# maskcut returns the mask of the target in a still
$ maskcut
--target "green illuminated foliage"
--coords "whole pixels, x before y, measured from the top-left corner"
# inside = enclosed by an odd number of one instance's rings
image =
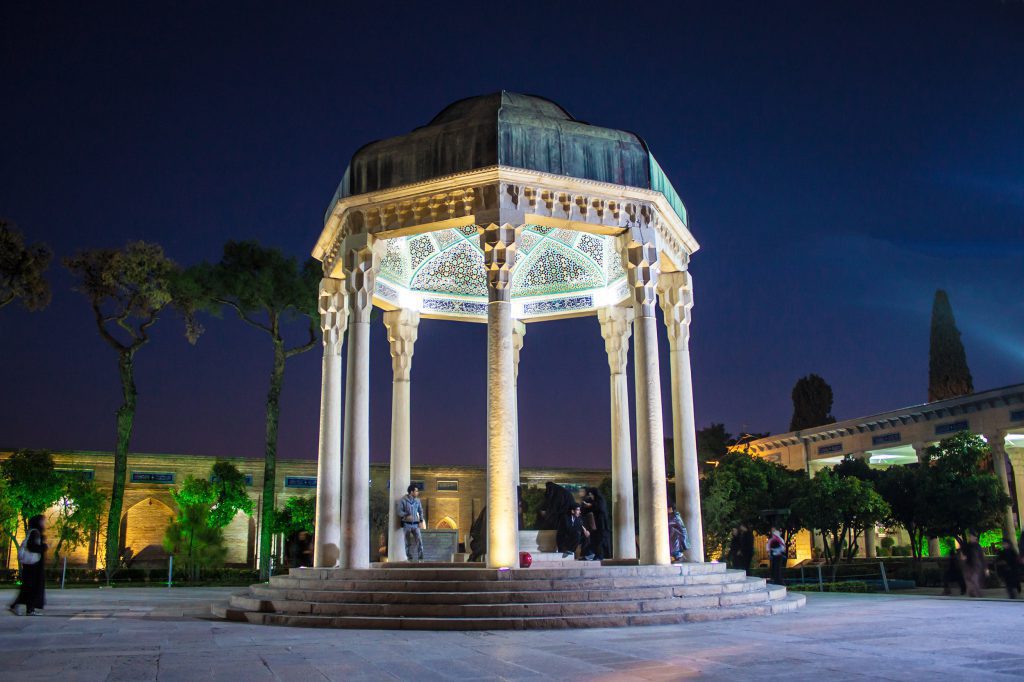
[[[890,514],[889,507],[870,482],[853,476],[843,476],[833,468],[819,471],[809,482],[804,496],[794,501],[794,508],[807,527],[820,531],[824,540],[826,558],[833,566],[841,557],[852,558],[856,554],[859,538],[865,528],[880,522]]]
[[[306,531],[312,534],[315,530],[315,496],[310,496],[288,498],[282,509],[274,511],[271,524],[273,533],[288,537],[300,531]]]
[[[94,481],[88,480],[75,472],[67,472],[62,474],[64,484],[62,494],[57,503],[57,516],[54,526],[57,542],[54,552],[54,562],[58,563],[61,556],[89,543],[99,533],[107,506],[107,498]]]
[[[23,449],[16,451],[0,464],[0,472],[6,484],[6,496],[9,504],[20,515],[23,527],[27,528],[28,519],[38,514],[42,514],[61,498],[65,483],[59,473],[55,471],[51,453],[46,450]]]

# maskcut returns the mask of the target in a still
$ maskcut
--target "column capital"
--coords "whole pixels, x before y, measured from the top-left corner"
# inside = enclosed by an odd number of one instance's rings
[[[419,312],[411,309],[398,309],[383,312],[383,320],[386,327],[392,361],[394,381],[410,381],[412,357],[414,352],[414,345],[418,336]]]
[[[345,292],[343,280],[335,278],[322,278],[320,284],[318,302],[318,307],[320,315],[320,324],[323,335],[324,355],[340,355],[343,339],[348,323],[348,298]]]
[[[1005,450],[1005,440],[1008,430],[1006,429],[991,429],[985,431],[983,434],[990,448],[998,446]]]
[[[680,344],[683,349],[688,348],[693,296],[692,279],[689,273],[684,271],[661,273],[657,282],[657,289],[659,301],[662,309],[670,343],[673,348]]]
[[[928,444],[922,441],[915,441],[911,445],[917,457],[919,462],[924,462],[927,458],[927,454]]]
[[[511,302],[511,272],[516,260],[516,242],[520,229],[510,224],[497,225],[492,223],[478,228],[484,263],[487,274],[489,302]]]
[[[629,341],[632,330],[632,324],[635,313],[633,307],[617,306],[608,306],[597,310],[601,330],[601,334],[605,341],[605,349],[608,356],[610,371],[612,375],[625,373],[628,359]]]
[[[514,375],[516,380],[518,380],[520,356],[520,352],[523,348],[526,331],[526,324],[519,320],[513,320],[513,330],[512,343],[513,353]]]
[[[622,254],[623,266],[627,274],[627,279],[638,315],[644,317],[654,317],[657,297],[656,288],[659,273],[659,250],[653,230],[643,230],[635,229],[620,238],[620,250]]]
[[[368,234],[362,233],[346,237],[342,247],[346,289],[350,298],[349,303],[353,322],[368,322],[370,315],[377,271],[385,247],[383,242]]]

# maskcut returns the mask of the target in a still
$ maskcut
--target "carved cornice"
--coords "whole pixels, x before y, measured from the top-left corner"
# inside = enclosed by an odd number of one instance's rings
[[[419,312],[407,308],[383,312],[383,320],[387,329],[393,368],[394,381],[410,381],[411,366],[415,343],[418,336]]]
[[[320,285],[318,303],[321,327],[323,334],[324,355],[340,355],[343,339],[348,323],[348,313],[347,298],[344,288],[343,280],[332,278],[322,278]]]

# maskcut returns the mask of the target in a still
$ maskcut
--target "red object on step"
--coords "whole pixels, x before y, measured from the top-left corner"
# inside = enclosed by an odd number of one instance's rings
[[[519,563],[521,568],[529,568],[532,564],[532,555],[528,552],[519,552]]]

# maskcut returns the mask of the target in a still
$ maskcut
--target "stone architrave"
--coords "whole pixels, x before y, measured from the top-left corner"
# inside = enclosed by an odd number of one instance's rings
[[[491,568],[510,568],[518,566],[518,507],[515,466],[517,443],[515,401],[515,377],[510,279],[516,256],[516,241],[518,228],[508,224],[492,224],[479,228],[481,245],[487,277],[488,298],[487,399],[487,542],[486,565]]]
[[[341,533],[342,540],[339,565],[343,568],[369,568],[369,562],[369,362],[370,320],[375,280],[384,243],[369,235],[362,233],[347,236],[342,246],[346,289],[348,293],[350,311],[348,352],[346,378],[345,419],[342,468]]]
[[[655,311],[659,257],[655,233],[651,229],[633,228],[623,240],[623,254],[634,311],[634,361],[638,475],[640,547],[639,562],[643,565],[662,565],[670,563],[661,392],[657,331]]]
[[[692,279],[687,271],[660,273],[658,281],[658,293],[670,344],[670,362],[673,427],[673,452],[675,471],[675,489],[676,503],[686,525],[691,546],[687,554],[691,561],[704,561],[703,528],[700,501],[699,478],[689,341],[693,294]]]
[[[314,567],[333,567],[339,564],[341,537],[341,351],[348,322],[347,298],[342,280],[334,278],[322,278],[320,286],[318,304],[323,340],[322,385],[318,455],[314,555]]]
[[[928,445],[923,442],[913,442],[912,446],[919,463],[924,464],[927,462],[927,453]],[[940,555],[940,542],[938,538],[929,536],[928,539],[928,552],[930,558],[938,558]]]
[[[611,306],[597,310],[610,370],[610,406],[612,469],[613,553],[614,559],[636,559],[637,555],[632,476],[632,453],[629,418],[628,391],[626,371],[631,331],[634,314],[633,307]]]
[[[517,487],[520,483],[521,477],[521,471],[519,447],[518,396],[518,381],[520,357],[520,353],[523,347],[526,333],[526,324],[518,320],[514,320],[513,325],[513,350],[515,398],[513,405],[516,437],[514,470],[515,474],[515,483]]]
[[[1009,480],[1006,465],[1007,456],[1005,446],[1006,431],[998,430],[984,434],[991,451],[994,470],[1000,481],[1003,492],[1009,497],[1010,493]],[[1001,516],[1001,527],[1004,539],[1008,539],[1016,551],[1017,547],[1017,530],[1014,523],[1012,502],[1005,507]]]
[[[419,312],[407,309],[384,311],[383,318],[387,330],[392,360],[393,376],[391,448],[389,503],[388,562],[406,561],[405,540],[402,524],[398,514],[399,499],[406,493],[411,480],[411,439],[410,408],[411,368],[415,342],[418,336]]]

